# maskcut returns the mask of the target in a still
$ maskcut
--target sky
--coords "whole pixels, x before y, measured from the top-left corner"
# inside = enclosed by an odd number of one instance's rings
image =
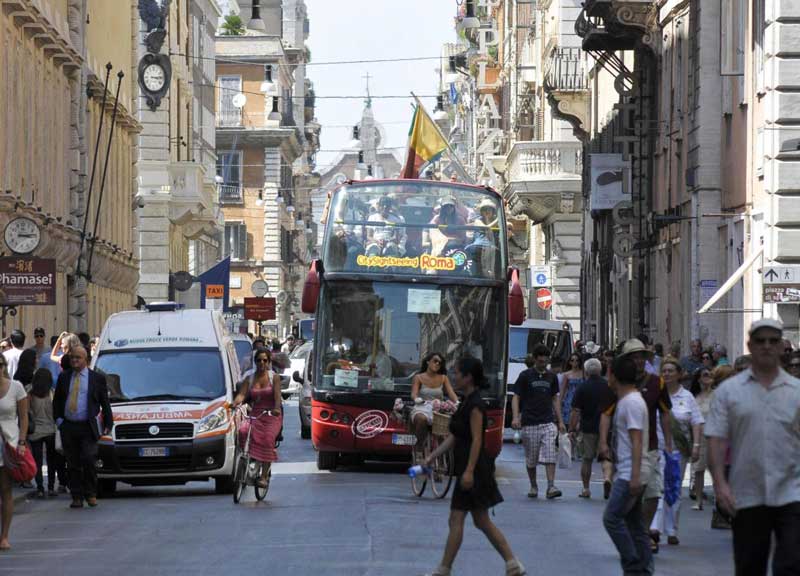
[[[342,148],[346,148],[352,137],[352,126],[360,120],[364,104],[364,98],[325,100],[325,95],[365,96],[368,73],[371,95],[409,95],[402,99],[373,99],[373,108],[376,121],[385,127],[388,142],[384,142],[384,147],[398,147],[394,151],[402,163],[412,116],[410,93],[435,96],[421,99],[431,113],[435,106],[442,44],[456,41],[453,19],[457,10],[456,0],[319,0],[306,0],[310,24],[309,46],[312,58],[306,74],[314,83],[316,95],[316,118],[322,124],[321,149],[317,156],[317,171],[324,173]],[[418,61],[325,65],[314,65],[323,62],[405,58],[426,57],[435,59]]]

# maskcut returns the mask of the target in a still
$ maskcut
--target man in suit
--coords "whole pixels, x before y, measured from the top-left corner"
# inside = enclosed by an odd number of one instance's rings
[[[113,424],[113,417],[108,395],[106,379],[102,374],[89,369],[87,365],[88,351],[83,347],[78,347],[69,353],[72,370],[64,372],[59,376],[53,402],[53,413],[60,430],[69,472],[70,491],[72,496],[71,508],[82,508],[84,498],[90,507],[97,506],[97,479],[95,465],[97,454],[97,442],[101,435],[109,434]]]

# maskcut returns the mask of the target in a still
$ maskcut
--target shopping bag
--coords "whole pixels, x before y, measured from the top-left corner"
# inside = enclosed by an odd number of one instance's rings
[[[559,437],[558,462],[558,467],[562,469],[568,469],[571,467],[572,457],[572,445],[568,434],[560,434]]]
[[[680,452],[676,451],[669,453],[664,451],[665,460],[664,469],[664,501],[671,506],[680,499],[682,480],[680,472]]]
[[[29,482],[34,478],[37,470],[36,464],[30,449],[26,449],[23,455],[15,448],[8,443],[4,441],[4,465],[9,472],[13,480],[17,482]]]

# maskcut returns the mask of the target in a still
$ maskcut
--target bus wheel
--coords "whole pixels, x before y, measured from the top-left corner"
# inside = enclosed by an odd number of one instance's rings
[[[317,453],[317,468],[320,470],[335,470],[337,465],[338,455],[336,452],[323,452],[321,451]]]
[[[311,438],[311,430],[310,426],[302,426],[301,424],[301,439],[305,439],[306,440]]]
[[[234,487],[233,476],[232,474],[228,476],[219,476],[214,478],[215,486],[215,494],[229,494],[233,493]]]

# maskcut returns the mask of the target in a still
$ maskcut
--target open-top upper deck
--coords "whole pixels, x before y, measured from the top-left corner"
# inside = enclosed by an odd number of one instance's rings
[[[448,276],[497,280],[504,279],[506,263],[506,226],[500,197],[493,189],[463,184],[423,180],[373,180],[345,183],[332,193],[325,215],[326,229],[323,253],[326,273],[393,274],[432,276]]]

